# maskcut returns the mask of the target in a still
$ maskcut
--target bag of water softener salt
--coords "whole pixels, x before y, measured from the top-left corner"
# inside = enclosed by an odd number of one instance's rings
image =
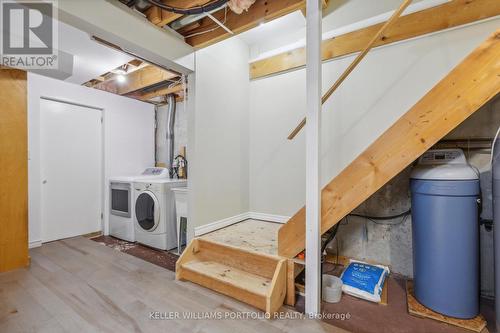
[[[385,279],[389,272],[388,267],[381,265],[372,265],[360,261],[350,260],[349,265],[344,270],[341,276],[342,282],[343,282],[342,291],[350,295],[377,303],[381,301],[381,294]]]

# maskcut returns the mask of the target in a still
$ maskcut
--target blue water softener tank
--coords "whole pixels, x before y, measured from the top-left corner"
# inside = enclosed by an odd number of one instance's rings
[[[415,296],[420,303],[437,312],[451,317],[462,318],[472,318],[479,314],[479,239],[478,202],[480,191],[478,172],[468,164],[461,149],[428,150],[419,160],[411,175],[414,288]]]

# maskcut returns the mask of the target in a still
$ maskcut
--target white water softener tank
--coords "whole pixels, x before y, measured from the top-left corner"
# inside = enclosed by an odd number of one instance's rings
[[[411,175],[414,286],[415,296],[420,303],[437,312],[454,318],[472,318],[479,314],[479,239],[478,202],[480,191],[478,172],[468,164],[461,149],[428,150],[419,160]]]

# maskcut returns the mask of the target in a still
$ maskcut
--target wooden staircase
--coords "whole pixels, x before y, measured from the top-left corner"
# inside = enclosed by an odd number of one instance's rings
[[[482,106],[500,92],[500,28],[470,54],[419,101],[325,187],[322,191],[322,218],[321,233],[323,234],[368,198]],[[278,255],[292,259],[305,248],[305,206],[278,231]]]
[[[194,239],[185,250],[176,263],[176,280],[188,280],[239,300],[271,314],[275,313],[282,306],[286,292],[286,260],[278,257],[246,251],[241,249],[201,239]]]
[[[478,47],[432,89],[414,106],[396,122],[322,190],[322,222],[321,233],[323,234],[405,168],[488,101],[500,92],[500,28]],[[301,208],[278,232],[278,256],[265,255],[215,243],[200,239],[193,239],[176,264],[176,279],[188,280],[237,299],[269,313],[276,312],[283,303],[287,289],[287,275],[290,297],[287,303],[293,305],[295,271],[292,259],[305,248],[305,208]]]

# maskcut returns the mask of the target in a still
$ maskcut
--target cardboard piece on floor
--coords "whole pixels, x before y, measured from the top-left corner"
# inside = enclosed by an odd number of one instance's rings
[[[477,332],[481,332],[486,326],[486,321],[482,315],[479,315],[472,319],[467,320],[449,317],[433,311],[418,302],[414,296],[413,285],[413,281],[407,280],[406,285],[407,300],[408,310],[409,314],[419,317],[429,318],[452,325],[456,326],[473,331]]]

